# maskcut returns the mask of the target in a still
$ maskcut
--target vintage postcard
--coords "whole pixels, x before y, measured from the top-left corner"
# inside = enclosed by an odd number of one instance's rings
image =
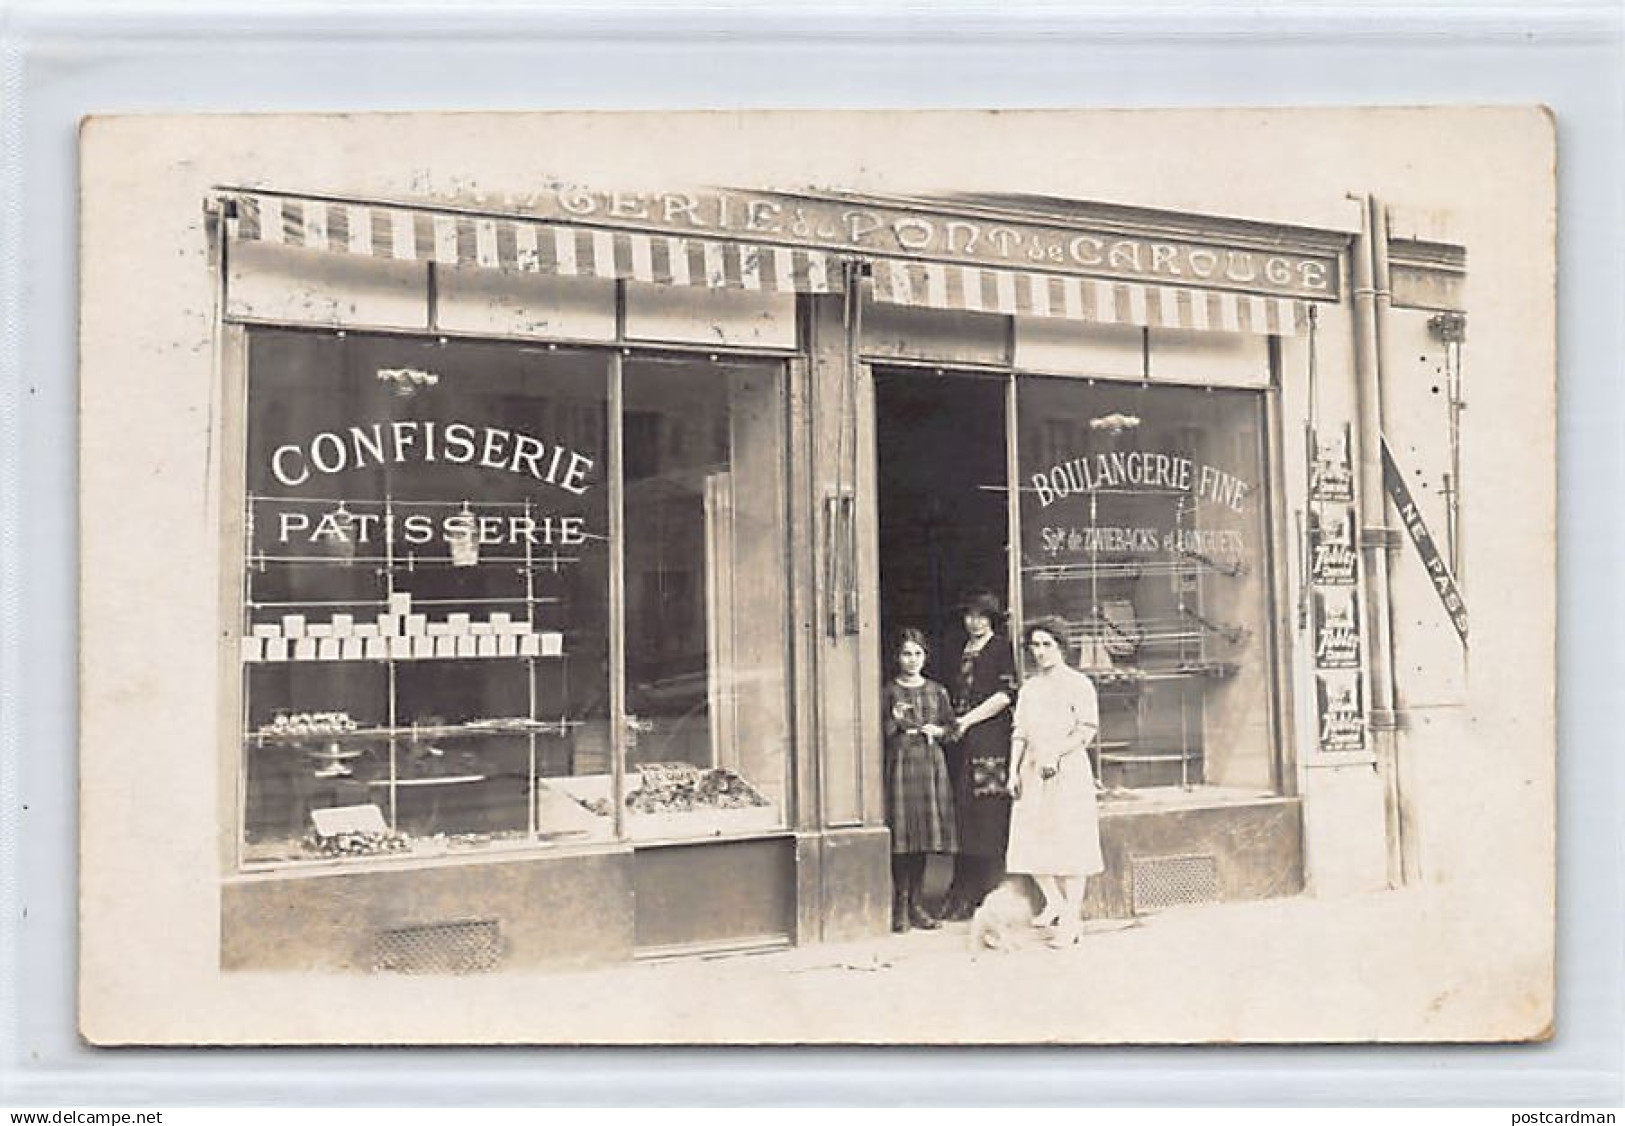
[[[91,118],[81,132],[82,1034],[93,1044],[1101,1043],[1523,1041],[1552,1034],[1555,939],[1554,155],[1552,121],[1538,108],[1225,111],[344,115]]]

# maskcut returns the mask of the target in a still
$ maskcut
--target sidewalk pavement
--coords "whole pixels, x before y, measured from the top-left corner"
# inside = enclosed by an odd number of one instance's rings
[[[1036,940],[1011,950],[972,949],[968,923],[845,944],[812,945],[774,953],[664,962],[548,976],[549,1013],[538,1015],[537,1039],[582,1043],[1112,1043],[1429,1041],[1519,1039],[1540,1036],[1549,1025],[1552,981],[1550,921],[1510,918],[1494,898],[1439,887],[1324,899],[1309,897],[1184,907],[1137,919],[1091,921],[1079,945],[1057,950]]]

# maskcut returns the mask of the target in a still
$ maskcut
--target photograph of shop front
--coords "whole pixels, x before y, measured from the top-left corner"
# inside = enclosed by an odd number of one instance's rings
[[[222,186],[208,197],[225,465],[222,827],[221,961],[224,968],[434,972],[570,966],[841,941],[885,934],[893,901],[880,697],[900,630],[921,630],[933,680],[957,675],[966,591],[991,592],[1010,641],[1041,615],[1061,621],[1067,660],[1096,686],[1103,874],[1089,881],[1087,918],[1132,918],[1187,904],[1370,891],[1414,881],[1428,810],[1406,783],[1416,740],[1394,693],[1400,664],[1456,694],[1466,640],[1456,496],[1465,252],[1394,201],[1354,199],[1344,230],[1020,195],[871,196],[716,189],[634,193],[564,186],[506,199],[312,195],[290,185]]]

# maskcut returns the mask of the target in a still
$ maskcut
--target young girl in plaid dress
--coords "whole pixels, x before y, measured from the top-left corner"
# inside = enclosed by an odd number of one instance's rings
[[[897,674],[885,684],[883,703],[887,814],[892,837],[894,891],[892,929],[900,933],[910,928],[937,929],[941,924],[925,910],[921,896],[927,853],[954,853],[957,844],[952,789],[941,745],[953,730],[954,714],[948,693],[942,685],[921,675],[927,656],[925,637],[919,630],[909,629],[902,632],[896,652]]]

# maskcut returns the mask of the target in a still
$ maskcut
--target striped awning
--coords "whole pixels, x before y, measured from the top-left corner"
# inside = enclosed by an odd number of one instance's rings
[[[841,262],[836,254],[816,248],[765,246],[742,241],[675,236],[582,227],[429,208],[313,199],[263,193],[234,193],[224,198],[235,206],[228,211],[228,233],[233,239],[378,259],[497,269],[572,277],[631,280],[657,284],[765,292],[833,293],[842,290]]]
[[[876,301],[925,308],[1067,319],[1080,322],[1283,336],[1296,335],[1307,321],[1307,303],[1294,299],[1210,289],[1158,285],[1037,272],[881,258],[873,263],[873,293]]]
[[[476,214],[444,207],[326,199],[269,192],[226,190],[227,235],[236,240],[378,259],[729,290],[821,294],[841,292],[847,263],[857,255],[818,248],[573,225],[516,216]],[[1308,321],[1306,301],[1194,286],[1175,286],[910,259],[872,258],[873,298],[880,302],[937,309],[1056,318],[1082,322],[1292,336]]]

